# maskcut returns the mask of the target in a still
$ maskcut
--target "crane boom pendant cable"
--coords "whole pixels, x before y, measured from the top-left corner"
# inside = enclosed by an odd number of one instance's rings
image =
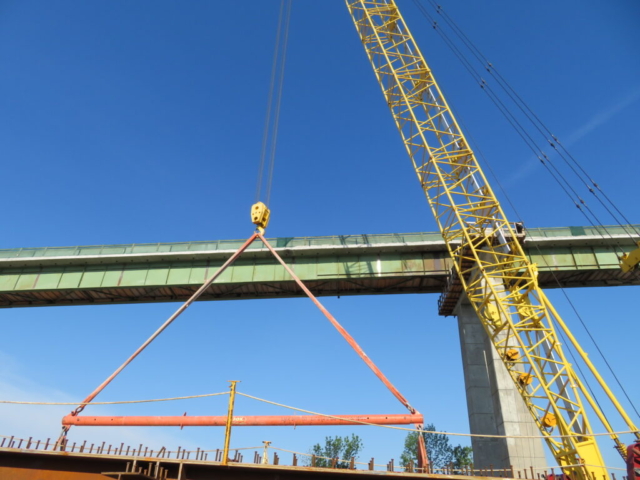
[[[640,234],[595,181],[511,85],[442,7],[433,0],[428,0],[432,7],[475,58],[498,83],[498,90],[502,90],[569,167],[574,174],[594,196],[607,212],[635,243],[636,236]],[[559,186],[586,218],[591,226],[604,238],[614,239],[607,229],[599,226],[604,224],[587,204],[532,137],[499,96],[481,76],[469,59],[440,26],[436,20],[418,0],[413,0],[416,6],[471,76],[481,87],[490,99],[546,169]],[[576,315],[633,409],[640,418],[637,407],[622,385],[607,359],[582,318],[555,276],[556,282],[569,302]],[[629,256],[640,255],[640,249],[627,254],[617,242],[614,247],[618,250],[623,271],[633,271],[637,262]],[[607,205],[589,185],[589,181],[627,224],[623,224]],[[523,217],[518,213],[505,190],[500,187],[505,197],[521,221]],[[487,166],[491,169],[489,162],[484,159]],[[494,174],[497,184],[500,180]]]
[[[444,19],[444,24],[448,26],[482,67],[496,81],[499,90],[503,91],[518,109],[579,180],[617,224],[622,227],[629,237],[635,241],[636,237],[640,237],[640,232],[634,229],[626,216],[607,195],[593,178],[580,164],[540,118],[447,13],[444,9],[433,0],[428,0],[432,7]],[[604,224],[581,197],[529,133],[506,105],[473,65],[470,59],[463,53],[418,0],[413,0],[416,6],[463,65],[468,72],[481,87],[518,134],[549,172],[565,193],[603,238],[607,235],[607,231],[599,231],[596,226]],[[620,259],[626,260],[626,252],[617,244],[621,254]],[[591,220],[589,214],[594,217],[595,221]]]
[[[537,281],[537,266],[528,259],[484,176],[435,79],[397,7],[395,0],[346,0],[347,6],[381,89],[453,261],[460,284],[533,418],[547,441],[548,446],[565,473],[574,479],[589,480],[597,474],[606,475],[600,449],[590,438],[591,427],[582,397],[593,408],[597,408],[579,381],[564,353],[555,330],[561,319],[546,299]],[[572,438],[559,441],[550,436],[555,428],[564,435],[571,432]],[[526,130],[517,129],[525,138],[530,139]],[[537,157],[546,162],[548,157],[541,152]],[[617,449],[622,453],[624,445],[618,442]],[[532,138],[531,148],[539,150]],[[505,231],[511,240],[503,239]],[[555,172],[555,164],[547,168]]]

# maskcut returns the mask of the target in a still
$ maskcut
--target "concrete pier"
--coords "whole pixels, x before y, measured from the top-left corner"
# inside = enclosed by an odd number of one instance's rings
[[[459,303],[455,313],[458,319],[470,429],[473,434],[509,435],[540,435],[539,431],[484,329],[473,308],[464,297]],[[474,464],[476,468],[509,469],[512,465],[515,471],[533,468],[546,468],[547,464],[541,439],[507,438],[509,439],[472,437],[472,445],[474,456]]]

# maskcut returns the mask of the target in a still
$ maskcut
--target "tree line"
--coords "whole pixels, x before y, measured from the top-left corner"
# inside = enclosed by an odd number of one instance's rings
[[[419,435],[423,435],[424,437],[430,463],[433,469],[451,468],[456,472],[461,472],[473,463],[473,454],[471,446],[452,445],[447,434],[430,433],[437,430],[435,424],[426,424],[424,432],[409,432],[404,443],[404,449],[400,456],[400,466],[407,467],[411,463],[417,466],[417,450]],[[358,459],[359,455],[363,448],[363,443],[359,436],[353,434],[349,436],[326,437],[323,446],[319,443],[312,446],[309,453],[316,456],[315,466],[327,468],[332,466],[332,459],[336,458],[340,460],[336,465],[337,468],[349,468],[349,462],[351,458]]]

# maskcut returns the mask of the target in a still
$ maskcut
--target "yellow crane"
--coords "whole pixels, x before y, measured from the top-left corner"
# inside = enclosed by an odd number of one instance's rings
[[[565,332],[630,430],[640,440],[640,433],[588,358],[538,285],[536,264],[530,263],[474,155],[394,0],[345,0],[361,40],[439,228],[454,262],[456,276],[503,362],[553,455],[572,480],[592,480],[608,474],[585,410],[585,402],[589,404],[625,459],[626,449],[599,406],[585,388],[565,356],[556,331],[558,327]]]

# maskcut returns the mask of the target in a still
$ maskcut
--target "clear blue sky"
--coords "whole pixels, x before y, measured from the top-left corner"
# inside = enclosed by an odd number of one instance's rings
[[[1,248],[246,238],[252,232],[248,211],[253,201],[279,1],[271,0],[232,2],[139,0],[135,2],[4,0],[0,4],[0,140],[4,174],[0,193],[4,206]],[[294,2],[268,236],[293,236],[431,231],[436,228],[343,1]],[[633,1],[457,2],[442,0],[443,6],[635,223],[640,223],[637,211],[637,129],[640,122],[640,5]],[[303,408],[333,414],[400,412],[404,411],[307,300],[201,303],[193,307],[113,383],[98,401],[178,396],[226,390],[228,379],[240,379],[240,391]],[[82,399],[178,307],[174,304],[3,310],[0,343],[0,399],[71,401]],[[436,294],[328,299],[324,302],[411,402],[440,428],[454,432],[468,431],[456,321],[437,316]],[[554,184],[411,3],[401,0],[400,6],[447,97],[474,137],[527,226],[586,225],[586,220]],[[571,290],[570,295],[632,396],[640,397],[636,377],[637,288]],[[366,444],[361,459],[376,457],[382,464],[401,453],[404,433],[372,428],[235,428],[231,446],[251,446],[270,439],[276,446],[304,452],[327,435],[358,433]],[[222,445],[222,429],[76,430],[71,431],[72,442],[86,438],[169,446],[216,448]],[[0,408],[0,434],[41,437],[57,436],[59,419],[69,408],[4,407]],[[226,398],[147,406],[97,407],[86,410],[98,414],[224,414]],[[288,412],[240,398],[237,414],[284,414]],[[550,294],[580,339],[586,336],[557,291]],[[602,444],[609,463],[622,466],[607,444]]]

